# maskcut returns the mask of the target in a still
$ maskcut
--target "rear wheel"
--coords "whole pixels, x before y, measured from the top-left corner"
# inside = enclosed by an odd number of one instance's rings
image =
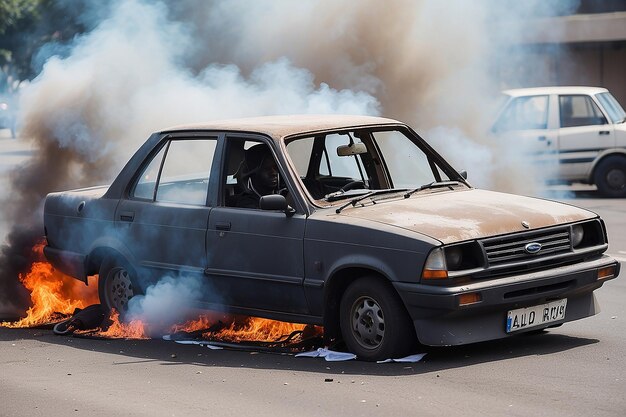
[[[626,197],[626,157],[614,155],[606,158],[599,162],[594,175],[594,182],[602,195],[609,197]]]
[[[137,294],[138,287],[135,284],[135,276],[134,269],[125,261],[115,258],[108,258],[102,263],[99,273],[99,281],[98,286],[100,302],[109,312],[112,308],[118,311],[122,319],[128,311],[128,304],[131,298]]]
[[[349,350],[362,359],[371,361],[403,357],[414,347],[417,341],[412,323],[403,305],[402,301],[393,288],[387,283],[373,277],[364,277],[352,283],[346,290],[342,297],[340,307],[340,324],[342,336]]]

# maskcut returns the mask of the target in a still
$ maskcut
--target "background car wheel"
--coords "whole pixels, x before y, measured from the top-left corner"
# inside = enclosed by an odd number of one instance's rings
[[[594,176],[594,181],[600,193],[608,197],[626,197],[626,158],[618,156],[609,156],[601,161],[596,168]]]
[[[346,290],[342,297],[340,307],[340,325],[342,336],[349,350],[354,353],[361,359],[373,361],[406,356],[415,345],[417,341],[412,323],[405,309],[402,301],[390,284],[374,277],[364,277],[352,283]]]
[[[105,307],[107,312],[114,308],[119,312],[122,319],[128,311],[128,303],[131,298],[138,293],[138,288],[135,283],[135,272],[126,261],[121,260],[117,258],[108,258],[102,264],[99,271],[99,278],[98,287],[100,302]]]

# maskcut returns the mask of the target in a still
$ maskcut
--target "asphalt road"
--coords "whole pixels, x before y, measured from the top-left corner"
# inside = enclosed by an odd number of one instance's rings
[[[46,329],[0,329],[0,416],[232,416],[312,416],[322,415],[369,416],[486,416],[626,416],[626,305],[626,281],[623,276],[609,282],[596,293],[603,310],[599,315],[535,335],[520,335],[503,340],[460,347],[423,349],[428,354],[421,362],[410,364],[374,364],[355,361],[335,362],[285,355],[227,350],[212,350],[160,340],[98,340],[56,336]],[[602,215],[607,225],[610,239],[609,253],[620,259],[626,269],[626,201],[597,198],[593,191],[570,189],[572,198],[565,201],[588,208]],[[0,137],[0,175],[4,178],[8,166],[27,158],[29,150]],[[562,195],[555,189],[553,198]]]

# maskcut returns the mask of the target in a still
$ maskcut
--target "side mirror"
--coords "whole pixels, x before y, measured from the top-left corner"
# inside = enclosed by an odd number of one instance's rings
[[[281,195],[277,194],[273,194],[264,196],[260,197],[259,205],[260,209],[264,210],[279,211],[283,211],[289,216],[293,215],[296,211],[291,207],[289,206],[285,197]]]
[[[467,180],[468,175],[466,170],[462,170],[460,171],[459,172],[459,173],[463,179]]]

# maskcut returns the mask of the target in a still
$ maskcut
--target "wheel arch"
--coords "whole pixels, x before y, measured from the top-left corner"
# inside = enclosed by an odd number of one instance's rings
[[[609,157],[617,156],[626,159],[626,149],[613,148],[613,149],[606,150],[596,157],[591,166],[588,173],[587,180],[589,184],[595,184],[595,177],[598,166],[605,160]]]
[[[86,265],[86,269],[87,275],[93,275],[97,274],[103,261],[109,257],[118,257],[126,260],[132,263],[133,258],[128,248],[119,241],[112,238],[103,238],[95,241],[88,253]]]

